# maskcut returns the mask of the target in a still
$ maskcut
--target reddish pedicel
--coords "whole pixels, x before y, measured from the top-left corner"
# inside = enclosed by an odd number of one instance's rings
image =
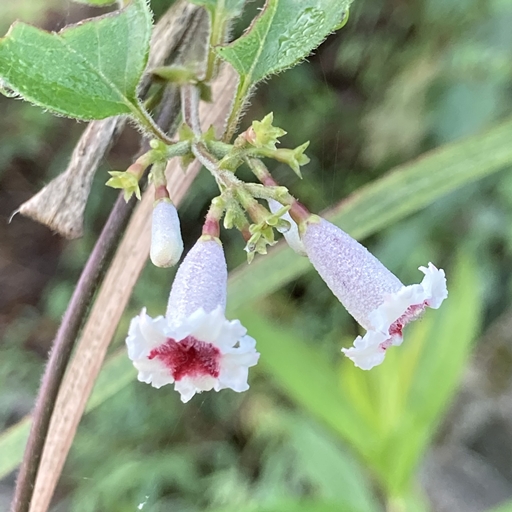
[[[216,378],[219,376],[220,368],[220,350],[210,343],[201,341],[192,336],[189,336],[178,342],[170,338],[163,344],[151,351],[148,357],[151,360],[156,358],[163,362],[170,371],[176,382],[187,376],[192,377],[210,376]]]

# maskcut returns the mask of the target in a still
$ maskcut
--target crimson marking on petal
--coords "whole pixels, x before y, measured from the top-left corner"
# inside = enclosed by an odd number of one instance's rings
[[[156,358],[163,362],[170,371],[176,382],[187,376],[192,377],[211,376],[217,378],[220,372],[220,350],[210,343],[201,341],[192,336],[188,336],[180,341],[177,341],[169,337],[166,342],[151,351],[147,358],[151,360]]]
[[[428,305],[428,301],[427,300],[420,304],[409,306],[402,316],[399,318],[390,326],[389,331],[390,338],[380,344],[379,348],[384,351],[392,345],[392,338],[402,338],[403,334],[403,329],[406,324],[413,320],[417,319]]]

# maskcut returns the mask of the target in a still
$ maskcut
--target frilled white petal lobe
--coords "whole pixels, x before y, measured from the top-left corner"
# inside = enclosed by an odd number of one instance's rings
[[[399,318],[403,315],[410,306],[419,304],[423,304],[425,294],[421,285],[405,286],[393,294],[386,295],[382,304],[378,308],[368,315],[372,329],[380,332],[387,333],[391,325]]]
[[[221,338],[221,331],[223,327],[225,318],[222,307],[218,307],[205,317],[204,315],[204,311],[200,310],[190,316],[199,315],[202,320],[193,328],[191,333],[199,339],[206,342],[215,343]]]
[[[219,389],[230,388],[238,392],[246,391],[249,387],[247,382],[248,376],[248,368],[256,365],[260,355],[255,350],[255,340],[251,337],[246,335],[239,340],[236,348],[229,348],[224,355],[221,362],[221,371],[219,377]]]
[[[288,212],[280,217],[290,223],[290,227],[288,230],[278,229],[284,236],[286,241],[292,250],[298,254],[302,256],[307,256],[306,250],[302,241],[300,237],[299,231],[297,225]],[[279,202],[269,198],[268,202],[270,211],[274,213],[278,212],[282,207],[282,206]]]
[[[382,347],[382,344],[386,342],[387,336],[380,332],[372,331],[368,331],[364,337],[358,336],[354,342],[354,346],[347,349],[342,349],[342,352],[353,361],[356,366],[364,370],[368,370],[382,363],[385,357],[386,349]]]
[[[165,341],[167,337],[165,333],[167,323],[164,318],[160,316],[154,319],[146,314],[146,308],[142,308],[141,314],[131,320],[128,335],[126,342],[130,359],[137,359],[147,352],[160,345]]]
[[[181,233],[179,218],[176,208],[170,201],[165,199],[158,202],[153,209],[152,218],[152,227],[150,251],[150,257],[152,262],[155,266],[164,268],[174,266],[180,259],[184,249]]]
[[[444,271],[437,268],[430,262],[428,268],[424,267],[419,268],[425,275],[422,283],[403,287],[395,293],[386,295],[383,303],[368,316],[372,329],[368,330],[364,337],[357,337],[352,348],[342,350],[358,367],[368,370],[381,363],[384,359],[386,350],[392,345],[397,346],[402,344],[403,339],[401,333],[402,327],[419,316],[427,306],[437,309],[448,295]]]
[[[197,382],[193,382],[192,380],[186,377],[179,381],[175,383],[175,390],[180,393],[180,398],[183,403],[187,403],[196,393],[205,390],[198,387]]]
[[[403,287],[395,293],[386,295],[382,304],[368,316],[372,329],[386,333],[394,322],[407,313],[408,308],[416,306],[421,306],[409,320],[419,315],[426,306],[437,309],[448,295],[444,270],[437,269],[432,263],[428,263],[428,268],[424,267],[418,268],[426,275],[420,284],[412,285]]]
[[[245,336],[247,331],[238,320],[229,321],[225,320],[222,324],[217,338],[215,343],[223,352],[228,353],[234,350],[241,352],[246,351],[241,341],[248,336]],[[254,351],[254,346],[250,349]],[[238,348],[232,348],[236,346]]]
[[[447,290],[445,274],[444,270],[436,268],[433,264],[429,262],[428,267],[419,267],[419,270],[423,272],[425,276],[421,284],[427,295],[429,295],[428,304],[429,308],[438,309],[443,301],[447,298],[448,294]]]
[[[223,367],[222,375],[219,379],[216,389],[217,391],[223,389],[230,388],[237,392],[243,392],[249,390],[248,379],[248,367],[238,366],[234,365],[231,367]]]

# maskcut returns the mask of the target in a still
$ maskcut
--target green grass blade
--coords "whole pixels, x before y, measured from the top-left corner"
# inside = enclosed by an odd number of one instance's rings
[[[324,216],[357,239],[362,239],[432,203],[437,199],[465,185],[512,165],[512,119],[486,132],[440,148],[425,154],[419,158],[396,168],[392,172],[360,189],[338,205],[324,212]],[[267,256],[256,259],[250,266],[243,265],[230,274],[230,307],[233,312],[239,304],[245,304],[271,293],[309,269],[310,265],[307,259],[298,256],[286,246],[282,244],[270,250]]]
[[[428,311],[424,319],[415,323],[406,331],[404,345],[398,350],[390,351],[383,365],[368,373],[358,371],[347,360],[341,379],[351,379],[351,388],[371,389],[366,398],[378,414],[373,422],[375,443],[367,443],[366,447],[371,447],[364,455],[373,465],[389,495],[398,497],[409,488],[417,466],[426,448],[436,431],[436,427],[455,392],[462,372],[466,363],[475,337],[479,330],[481,315],[481,299],[477,293],[478,287],[476,265],[470,257],[463,254],[455,262],[453,275],[448,274],[450,294],[448,299],[439,311]],[[352,401],[355,395],[347,393],[347,398]]]

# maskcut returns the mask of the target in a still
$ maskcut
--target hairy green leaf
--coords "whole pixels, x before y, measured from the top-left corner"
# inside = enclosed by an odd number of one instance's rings
[[[0,40],[0,79],[11,89],[30,102],[63,115],[83,120],[98,119],[121,114],[137,113],[140,109],[136,94],[136,90],[147,61],[151,30],[151,14],[145,0],[135,0],[124,9],[68,27],[58,33],[50,33],[20,22],[14,23],[5,37]]]
[[[218,55],[232,65],[241,77],[241,82],[246,90],[252,85],[295,64],[309,55],[340,23],[348,11],[351,0],[267,0],[261,13],[253,22],[245,34],[227,46],[218,48]]]

